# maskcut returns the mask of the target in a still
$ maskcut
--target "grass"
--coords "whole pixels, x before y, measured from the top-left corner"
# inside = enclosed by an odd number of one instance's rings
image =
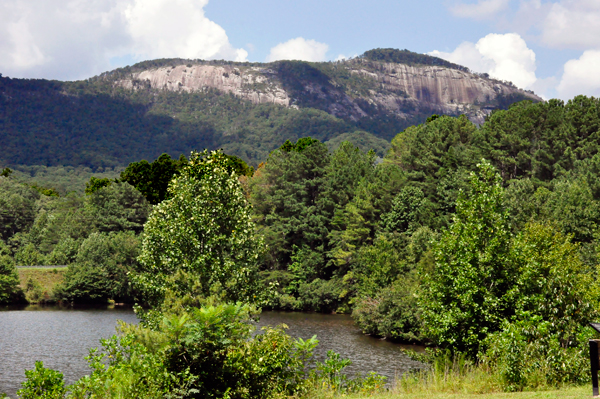
[[[488,393],[484,394],[462,393],[446,393],[432,392],[404,393],[390,392],[378,394],[366,395],[357,394],[344,396],[343,397],[349,399],[371,398],[374,399],[427,399],[431,398],[440,399],[547,399],[588,398],[592,397],[592,388],[590,383],[590,386],[580,387],[572,387],[555,390],[526,392],[506,393]],[[325,394],[322,396],[317,396],[311,397],[311,399],[340,398],[341,395],[330,396]]]
[[[392,382],[392,388],[386,392],[345,394],[333,391],[324,386],[311,392],[305,398],[312,399],[335,399],[339,398],[358,399],[362,398],[385,399],[405,398],[410,399],[432,398],[439,399],[518,399],[589,398],[593,395],[591,383],[583,385],[565,385],[558,387],[549,385],[543,375],[533,378],[524,388],[524,392],[504,392],[506,387],[501,376],[495,368],[484,362],[475,364],[467,360],[461,355],[453,356],[448,352],[439,354],[431,362],[431,367],[403,375]]]
[[[50,302],[54,301],[52,294],[54,287],[63,281],[67,268],[40,268],[32,267],[30,268],[19,268],[18,273],[20,280],[20,284],[26,295],[27,300],[31,303]]]

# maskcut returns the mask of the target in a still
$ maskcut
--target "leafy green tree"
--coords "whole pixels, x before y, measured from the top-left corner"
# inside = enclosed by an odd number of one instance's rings
[[[421,298],[421,305],[427,334],[440,346],[464,352],[473,357],[479,352],[483,341],[488,335],[499,330],[503,321],[513,315],[514,311],[507,296],[514,283],[515,271],[510,252],[510,234],[507,215],[503,207],[503,191],[500,177],[494,168],[487,162],[479,164],[479,172],[471,174],[470,191],[459,196],[454,223],[444,232],[435,249],[435,266],[433,270],[425,271],[423,277],[423,294]]]
[[[98,231],[104,232],[130,230],[140,232],[147,219],[151,207],[142,194],[132,186],[126,182],[116,182],[108,186],[97,190],[86,197],[86,216]]]
[[[411,232],[417,229],[422,222],[424,217],[423,213],[424,197],[423,192],[419,189],[407,186],[394,198],[391,211],[382,216],[383,228],[388,231],[392,232],[394,231],[402,233],[405,232]]]
[[[129,274],[137,270],[138,265],[137,258],[140,252],[140,239],[132,232],[93,233],[79,245],[75,261],[69,266],[63,282],[56,290],[55,296],[63,300],[79,303],[88,302],[106,302],[109,298],[118,301],[132,302],[134,298],[134,293],[131,288]]]
[[[36,210],[35,205],[37,200],[40,196],[38,192],[10,178],[0,177],[0,239],[5,240],[10,239],[15,233],[26,231],[34,222]]]
[[[10,256],[0,253],[0,305],[15,303],[23,299],[23,293],[19,286],[20,283],[14,261]]]
[[[130,184],[143,194],[150,203],[156,205],[168,197],[168,187],[171,180],[181,169],[187,162],[186,158],[182,155],[178,160],[172,158],[167,154],[163,154],[151,163],[144,160],[137,162],[130,163],[127,167],[121,174],[121,180]]]
[[[178,296],[207,297],[215,293],[227,300],[242,300],[253,301],[255,278],[258,257],[262,249],[261,239],[256,235],[255,226],[251,219],[250,210],[236,175],[228,169],[226,156],[220,152],[205,152],[192,152],[188,163],[172,181],[169,187],[170,198],[155,206],[144,228],[140,271],[135,277],[136,286],[141,292],[143,298],[148,304],[157,305],[163,301],[166,292],[170,291]]]
[[[90,181],[86,183],[85,193],[87,194],[91,194],[105,187],[107,187],[111,185],[112,184],[112,180],[107,178],[96,178],[95,176],[91,176],[93,177],[90,177]]]

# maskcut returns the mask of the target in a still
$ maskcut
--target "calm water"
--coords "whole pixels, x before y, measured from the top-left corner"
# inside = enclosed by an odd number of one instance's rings
[[[0,393],[5,392],[11,397],[16,397],[15,392],[21,387],[19,383],[25,379],[24,370],[34,368],[36,359],[43,361],[45,367],[59,370],[64,374],[67,384],[72,383],[84,375],[89,374],[90,370],[84,357],[88,355],[89,348],[100,346],[99,339],[109,337],[114,334],[117,320],[133,323],[137,323],[137,318],[131,309],[72,309],[30,306],[22,310],[12,310],[0,311]]]
[[[332,350],[351,360],[352,364],[345,369],[352,374],[359,372],[364,373],[373,371],[386,376],[391,380],[409,370],[419,368],[422,364],[412,360],[400,350],[404,348],[420,351],[424,350],[422,346],[401,345],[378,339],[362,334],[349,315],[330,315],[307,313],[279,312],[262,312],[260,319],[259,326],[285,324],[290,328],[286,331],[293,337],[307,339],[316,334],[319,341],[316,353],[318,359],[323,361],[328,350]]]
[[[90,347],[99,347],[99,339],[109,337],[114,334],[117,320],[122,320],[129,323],[136,323],[137,319],[131,309],[74,309],[29,307],[23,310],[12,310],[0,311],[0,393],[4,392],[13,397],[24,378],[24,370],[33,368],[36,360],[44,361],[44,366],[59,370],[63,373],[68,385],[89,372],[85,358]],[[348,369],[349,373],[374,371],[392,378],[410,369],[418,367],[419,363],[410,360],[400,350],[402,346],[363,335],[349,316],[280,312],[263,312],[258,326],[286,324],[290,335],[307,339],[316,334],[320,342],[316,353],[318,358],[323,359],[327,351],[331,349],[354,362]],[[405,346],[419,351],[420,347]]]

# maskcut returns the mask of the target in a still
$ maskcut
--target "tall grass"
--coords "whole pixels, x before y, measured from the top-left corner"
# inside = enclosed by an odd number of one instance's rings
[[[524,392],[507,393],[499,371],[485,362],[476,364],[466,359],[464,355],[453,355],[449,353],[438,353],[428,368],[405,374],[394,381],[388,389],[375,392],[344,394],[330,390],[325,387],[316,387],[302,398],[317,399],[333,399],[342,397],[351,398],[362,398],[371,397],[375,399],[414,398],[441,398],[448,399],[475,398],[479,399],[508,398],[585,398],[591,397],[591,386],[573,386],[565,385],[558,387],[545,384],[539,384],[525,388]]]
[[[484,363],[476,364],[466,359],[464,355],[453,355],[448,352],[436,356],[429,369],[421,370],[405,374],[396,380],[392,388],[393,392],[406,394],[413,393],[425,393],[432,394],[436,393],[469,394],[480,394],[503,391],[500,379],[495,371],[489,365]]]

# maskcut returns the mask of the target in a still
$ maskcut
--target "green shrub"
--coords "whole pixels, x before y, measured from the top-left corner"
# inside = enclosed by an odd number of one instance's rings
[[[304,310],[309,310],[319,312],[330,313],[336,311],[344,299],[342,296],[343,292],[343,287],[340,279],[322,280],[318,278],[309,283],[301,284],[298,290],[300,299]]]
[[[408,342],[423,342],[425,338],[422,331],[422,322],[420,318],[420,310],[418,305],[417,294],[420,287],[415,275],[406,275],[384,289],[375,298],[364,297],[357,300],[352,314],[354,320],[364,333],[399,341]]]
[[[57,371],[50,369],[44,367],[42,361],[36,361],[34,370],[25,370],[26,380],[22,384],[22,388],[17,393],[21,399],[59,399],[65,397],[66,391],[64,384],[63,374]]]
[[[169,397],[208,398],[265,398],[280,394],[291,395],[302,389],[305,383],[305,366],[312,357],[314,339],[309,344],[295,343],[282,327],[264,329],[262,333],[251,339],[253,329],[249,323],[253,310],[248,305],[219,305],[192,309],[176,314],[172,313],[157,317],[157,327],[152,329],[139,325],[122,325],[121,329],[124,334],[121,338],[114,337],[108,340],[103,340],[104,352],[91,351],[89,360],[94,371],[89,377],[84,377],[74,385],[73,390],[75,398],[94,397],[156,398]],[[109,359],[108,367],[103,363]]]

